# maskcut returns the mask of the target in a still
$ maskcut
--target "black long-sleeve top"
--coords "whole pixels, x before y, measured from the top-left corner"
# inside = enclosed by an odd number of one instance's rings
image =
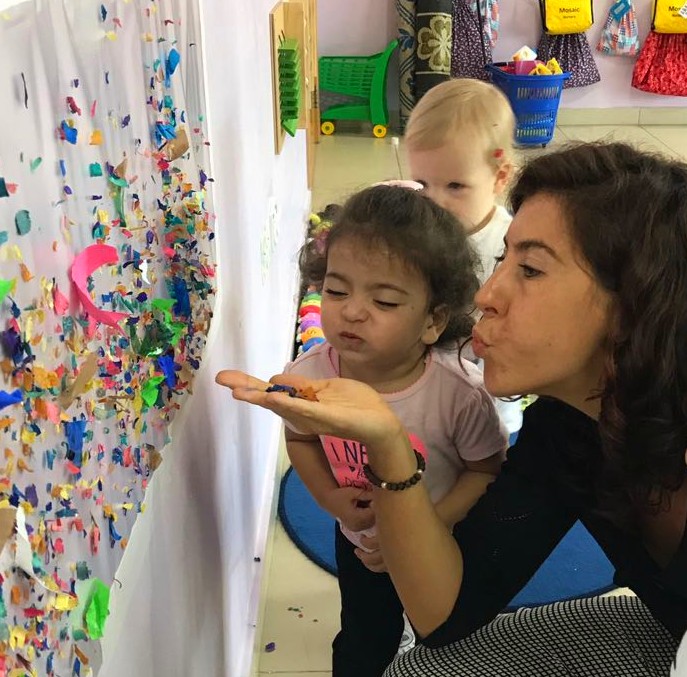
[[[557,400],[540,398],[525,411],[523,426],[516,443],[509,451],[500,475],[465,519],[453,530],[464,559],[464,578],[457,601],[447,621],[422,641],[426,646],[439,647],[459,640],[493,619],[527,582],[578,518],[597,541],[615,568],[615,584],[632,589],[673,636],[680,639],[687,630],[687,529],[680,546],[669,565],[662,570],[650,556],[637,535],[628,534],[594,511],[595,499],[591,487],[583,491],[573,478],[585,477],[602,452],[597,422],[578,410]]]

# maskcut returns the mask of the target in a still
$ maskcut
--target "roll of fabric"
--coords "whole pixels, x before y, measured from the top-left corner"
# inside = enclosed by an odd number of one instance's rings
[[[418,101],[429,89],[451,77],[451,65],[453,38],[452,0],[417,0],[415,21],[416,37],[415,66],[415,93]]]
[[[416,101],[414,80],[415,76],[415,0],[396,0],[398,28],[399,54],[399,90],[400,120],[403,130]]]

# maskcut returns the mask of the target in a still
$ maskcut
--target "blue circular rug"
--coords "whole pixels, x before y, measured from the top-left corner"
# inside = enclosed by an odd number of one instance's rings
[[[525,587],[513,599],[506,610],[512,611],[520,607],[532,607],[559,601],[601,594],[613,588],[613,568],[601,549],[582,524],[578,522],[571,529]],[[317,505],[293,468],[289,468],[282,481],[278,508],[280,519],[286,531],[297,547],[311,560],[332,575],[336,575],[336,567],[334,545],[334,519]]]

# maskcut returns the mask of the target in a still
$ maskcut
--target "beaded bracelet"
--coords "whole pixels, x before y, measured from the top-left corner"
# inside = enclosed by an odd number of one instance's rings
[[[411,477],[404,481],[400,482],[387,482],[382,480],[375,475],[368,464],[363,465],[363,471],[365,476],[370,483],[375,486],[385,490],[396,491],[401,491],[410,488],[420,481],[426,468],[426,463],[424,457],[416,451],[414,451],[417,462],[417,470]]]

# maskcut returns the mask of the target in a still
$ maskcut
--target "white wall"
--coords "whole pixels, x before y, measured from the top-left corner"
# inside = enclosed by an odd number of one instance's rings
[[[345,2],[338,0],[319,0],[319,48],[321,54],[367,54],[378,50],[396,35],[395,0],[352,0]],[[653,95],[633,89],[630,84],[635,59],[604,56],[594,50],[613,0],[594,0],[595,24],[587,34],[602,79],[600,83],[584,88],[565,91],[562,106],[567,108],[650,107],[667,107],[686,106],[685,98]],[[542,31],[537,0],[500,0],[501,31],[494,55],[495,60],[506,60],[520,47],[526,43],[535,49]],[[647,0],[634,0],[642,43],[649,29],[651,1]],[[398,108],[397,95],[389,100],[389,108]]]
[[[172,441],[149,489],[146,513],[140,515],[118,575],[123,587],[113,586],[112,613],[107,626],[101,677],[176,677],[243,677],[249,673],[262,567],[253,557],[262,555],[274,486],[279,422],[273,415],[233,402],[229,393],[213,384],[216,371],[231,366],[267,376],[280,371],[290,352],[296,289],[295,253],[302,239],[307,203],[305,140],[302,133],[288,141],[278,159],[273,153],[270,53],[268,14],[275,0],[254,0],[249,3],[203,0],[204,49],[207,68],[208,109],[219,269],[219,295],[206,356],[189,399],[175,423]],[[280,210],[279,229],[269,269],[264,280],[260,250],[271,196],[275,196]]]
[[[397,26],[395,4],[394,0],[349,0],[345,2],[338,0],[318,0],[318,44],[320,55],[360,55],[371,54],[382,50],[390,40],[396,37]]]

